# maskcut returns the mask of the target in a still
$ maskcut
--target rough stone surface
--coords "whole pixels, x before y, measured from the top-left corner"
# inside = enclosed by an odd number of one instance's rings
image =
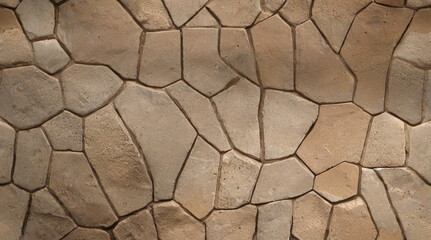
[[[431,1],[429,0],[407,0],[407,1],[406,5],[410,7],[418,8],[419,7],[424,7],[431,6]]]
[[[405,2],[405,0],[376,0],[375,2],[390,6],[399,7],[403,7],[403,6]]]
[[[203,8],[200,12],[189,21],[186,25],[188,27],[217,27],[218,25],[217,21],[215,19],[211,14],[206,8]]]
[[[289,239],[292,222],[292,200],[283,200],[285,201],[272,202],[258,207],[257,233],[257,240],[264,240],[285,239]]]
[[[68,64],[70,60],[69,56],[67,54],[64,50],[60,45],[57,40],[53,39],[44,40],[38,41],[33,43],[35,62],[36,65],[52,74],[58,71]]]
[[[138,239],[153,240],[157,240],[157,233],[152,215],[149,211],[145,209],[140,211],[133,215],[128,217],[117,224],[113,231],[115,238],[119,240]]]
[[[162,0],[142,0],[138,1],[134,0],[119,0],[124,3],[138,21],[140,21],[145,28],[149,30],[160,30],[172,28],[173,26],[172,22],[166,9],[163,4]]]
[[[220,19],[222,26],[233,26],[246,27],[251,25],[254,21],[260,12],[261,8],[259,0],[213,0],[207,4],[207,7],[214,12],[216,16]]]
[[[414,127],[409,131],[410,141],[410,154],[408,162],[408,166],[412,167],[415,171],[419,173],[424,179],[431,183],[431,160],[430,162],[431,156],[431,122],[428,122],[415,127]]]
[[[10,7],[14,8],[17,7],[20,2],[20,0],[0,0],[0,5],[7,6],[5,7]]]
[[[110,237],[108,233],[102,230],[96,229],[90,229],[78,227],[65,237],[63,240],[110,240]]]
[[[205,5],[208,1],[209,0],[184,0],[180,1],[176,0],[166,0],[164,1],[166,5],[166,6],[169,11],[173,21],[176,26],[181,26],[185,23]]]
[[[83,137],[83,122],[81,118],[68,111],[65,111],[50,120],[43,125],[46,134],[52,145],[53,149],[57,150],[61,150],[82,151],[83,145],[82,141]]]
[[[10,185],[0,186],[0,233],[2,238],[14,240],[20,238],[22,232],[21,228],[23,224],[27,210],[28,203],[29,199],[29,194],[11,184]]]
[[[281,8],[284,3],[284,0],[263,0],[261,3],[261,5],[272,12],[276,12],[279,8]]]
[[[428,80],[431,79],[431,70],[430,70],[426,73],[427,77],[426,86],[424,86],[424,104],[423,108],[424,114],[424,121],[430,121],[431,119],[431,81]]]
[[[279,11],[280,15],[284,18],[290,23],[294,25],[298,25],[306,21],[310,18],[310,9],[312,1],[313,0],[286,0],[285,4],[283,6]]]
[[[0,167],[1,165],[0,172],[0,184],[4,184],[11,181],[11,177],[14,158],[15,133],[15,130],[7,124],[1,121],[0,122]]]
[[[29,39],[33,39],[48,36],[54,34],[55,16],[55,12],[54,5],[48,0],[22,0],[18,7],[17,6],[16,12],[22,24],[26,34]]]

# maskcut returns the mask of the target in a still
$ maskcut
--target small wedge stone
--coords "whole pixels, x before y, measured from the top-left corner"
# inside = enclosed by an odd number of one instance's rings
[[[181,26],[185,23],[197,13],[208,1],[209,0],[166,0],[163,2],[167,5],[166,6],[169,11],[173,21],[176,26],[179,27]]]
[[[35,62],[36,65],[52,74],[58,71],[68,64],[70,60],[69,56],[67,54],[64,50],[60,45],[57,40],[53,39],[45,40],[38,41],[33,43]]]
[[[272,202],[258,207],[257,233],[257,240],[262,240],[289,239],[292,222],[292,200],[283,200],[285,201]]]
[[[83,147],[83,122],[81,118],[68,111],[64,111],[44,124],[43,127],[44,128],[48,138],[53,146],[53,149],[57,150],[61,150],[82,151]]]
[[[209,2],[207,6],[220,20],[223,26],[227,26],[246,27],[251,25],[254,21],[260,12],[261,8],[260,4],[260,0],[214,0]]]
[[[114,236],[118,240],[143,239],[148,240],[157,240],[157,233],[152,215],[149,211],[145,209],[140,211],[133,215],[128,217],[117,224],[113,231]]]
[[[306,21],[310,18],[310,11],[312,0],[286,0],[286,1],[282,8],[280,9],[279,14],[284,18],[290,23],[294,25],[298,25]]]
[[[10,182],[11,180],[14,157],[15,134],[15,130],[7,124],[1,121],[0,122],[0,150],[1,148],[0,155],[0,184],[4,184]]]
[[[3,186],[0,186],[0,235],[5,239],[18,240],[21,236],[23,223],[26,215],[29,198],[29,194],[11,184]]]
[[[54,34],[55,16],[55,9],[53,4],[48,0],[22,0],[18,7],[17,6],[16,12],[20,19],[24,29],[27,36],[31,39],[48,36]]]
[[[127,6],[138,21],[140,21],[144,27],[149,30],[161,30],[173,28],[173,24],[166,9],[163,4],[162,0],[142,0],[138,1],[134,0],[119,0]]]
[[[64,238],[61,240],[110,240],[110,237],[108,233],[102,230],[98,229],[90,229],[78,227],[69,234]]]
[[[201,11],[186,24],[187,27],[218,27],[218,23],[208,10],[205,8],[204,7]]]

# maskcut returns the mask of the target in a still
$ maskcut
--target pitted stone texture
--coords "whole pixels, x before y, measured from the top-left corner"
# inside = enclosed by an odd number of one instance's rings
[[[202,8],[202,10],[185,25],[188,27],[218,27],[218,24],[214,17],[211,14],[206,8]]]
[[[67,54],[64,50],[60,45],[57,40],[53,39],[44,40],[38,41],[33,43],[35,62],[36,65],[52,74],[58,71],[68,64],[70,60],[69,56]]]
[[[314,192],[311,192],[293,201],[293,221],[292,234],[301,239],[319,240],[325,238],[325,234],[330,214],[331,204]]]
[[[230,149],[229,143],[227,137],[223,131],[220,123],[218,120],[210,101],[183,82],[181,81],[166,88],[166,89],[170,96],[176,100],[189,118],[200,134],[221,151],[226,151]]]
[[[175,201],[170,201],[154,205],[154,216],[157,229],[160,239],[173,240],[205,240],[205,228],[204,224],[200,222],[185,212]]]
[[[20,0],[0,0],[0,5],[13,8],[16,8],[20,2]]]
[[[406,239],[431,239],[431,186],[428,185],[411,170],[406,168],[397,168],[395,169],[379,169],[378,174],[382,177],[387,189],[392,203],[397,212],[405,233]]]
[[[166,29],[173,28],[173,25],[168,13],[163,4],[162,0],[142,0],[138,1],[134,0],[119,0],[124,3],[128,9],[129,9],[136,19],[142,23],[143,27],[149,30],[161,30]]]
[[[17,185],[29,191],[32,191],[45,186],[50,158],[51,152],[51,148],[47,139],[43,132],[39,127],[28,131],[21,131],[17,134],[15,167],[14,169],[13,182]]]
[[[0,167],[0,184],[4,184],[11,181],[11,177],[14,158],[15,133],[15,130],[7,124],[1,121],[0,122]]]
[[[289,158],[289,159],[272,163],[264,164],[261,171],[253,196],[252,201],[254,203],[260,203],[295,197],[310,191],[313,187],[314,176],[297,158]]]
[[[410,139],[410,149],[409,153],[410,153],[408,164],[411,167],[423,177],[429,183],[431,183],[431,160],[430,162],[431,156],[431,122],[427,122],[415,127],[411,128],[409,133]]]
[[[298,150],[298,155],[314,173],[320,173],[344,161],[359,163],[361,156],[368,128],[368,125],[371,117],[358,107],[351,103],[344,104],[326,105],[321,106],[319,117],[313,129],[305,139]]]
[[[406,5],[410,7],[416,7],[414,8],[423,7],[431,6],[431,1],[429,0],[407,0],[407,1]]]
[[[264,7],[272,12],[276,12],[279,8],[281,8],[284,3],[284,0],[263,0],[261,3]]]
[[[93,227],[106,227],[110,226],[118,220],[101,190],[89,164],[83,153],[61,152],[54,152],[52,157],[49,186],[72,215],[76,221],[80,226]]]
[[[293,43],[291,29],[288,24],[283,21],[278,15],[276,15],[259,23],[251,28],[251,33],[255,50],[257,64],[261,80],[264,87],[274,88],[286,90],[293,90],[294,86],[294,72],[293,57],[294,59]]]
[[[113,233],[116,239],[119,240],[143,239],[148,240],[157,240],[157,233],[152,215],[149,211],[145,209],[140,211],[134,215],[130,216],[118,223],[116,227],[114,228]]]
[[[260,12],[261,8],[260,4],[260,0],[214,0],[209,2],[207,6],[220,20],[223,26],[229,26],[246,27],[251,25],[254,21]]]
[[[33,193],[31,204],[30,213],[21,239],[24,240],[56,239],[60,239],[76,227],[75,223],[67,216],[63,208],[49,192],[46,188]]]
[[[59,6],[59,16],[57,30],[57,34],[59,38],[70,52],[74,60],[80,62],[102,64],[107,64],[113,69],[125,78],[136,78],[137,72],[139,44],[142,31],[132,18],[122,7],[120,3],[114,0],[100,0],[96,1],[88,0],[71,0]]]
[[[201,219],[207,215],[213,208],[215,199],[217,184],[217,176],[219,167],[220,157],[219,153],[207,143],[205,141],[198,137],[192,150],[187,160],[183,170],[178,180],[175,192],[175,200],[180,203],[194,215],[198,218]]]
[[[62,86],[63,86],[66,104],[66,108],[80,115],[86,115],[96,110],[108,102],[108,101],[120,88],[123,82],[119,77],[106,66],[96,66],[90,65],[74,64],[65,70],[61,75]]]
[[[358,79],[357,87],[354,98],[354,102],[372,114],[376,114],[382,112],[384,108],[385,88],[389,63],[394,48],[407,26],[413,14],[412,10],[404,8],[396,8],[379,5],[373,3],[357,15],[346,38],[341,54]]]
[[[354,87],[355,81],[353,76],[344,64],[339,56],[333,52],[311,20],[302,24],[296,28],[296,45],[297,49],[296,54],[296,90],[302,93],[313,100],[320,102],[336,102],[351,101],[353,97]]]
[[[63,108],[61,89],[58,80],[49,76],[33,66],[22,67],[3,70],[2,79],[0,86],[0,116],[16,127],[21,128],[30,128],[38,125],[60,112]]]
[[[57,150],[61,150],[82,151],[83,145],[83,122],[81,118],[67,111],[64,111],[44,124],[43,127],[52,145],[53,149]]]
[[[418,124],[422,118],[422,106],[423,90],[425,78],[425,71],[419,69],[401,60],[395,59],[392,64],[389,74],[387,97],[387,109],[401,118],[411,124]]]
[[[207,240],[222,240],[227,239],[244,240],[248,240],[253,239],[253,235],[255,231],[256,223],[257,208],[253,205],[248,205],[235,210],[221,210],[215,211],[205,220],[206,226]]]
[[[209,0],[166,0],[163,2],[167,5],[166,6],[169,11],[173,21],[176,26],[180,27],[196,14],[208,1]]]
[[[283,200],[285,201],[272,202],[258,207],[257,234],[257,240],[262,240],[289,239],[292,222],[292,200]]]
[[[85,151],[89,161],[96,172],[105,191],[119,215],[123,216],[146,206],[152,199],[152,183],[142,157],[129,134],[126,128],[112,105],[109,105],[104,108],[96,112],[85,119]]]
[[[90,229],[78,227],[69,234],[64,238],[61,240],[110,240],[110,237],[108,233],[102,230],[98,229]]]
[[[196,136],[196,132],[179,109],[166,93],[139,86],[135,84],[130,84],[126,88],[115,100],[115,105],[126,126],[134,133],[141,148],[142,149],[151,172],[154,185],[154,196],[155,200],[171,199],[173,195],[174,186],[177,177]]]
[[[187,28],[183,30],[183,43],[184,79],[195,88],[207,96],[212,96],[221,90],[238,75],[224,63],[220,58],[218,51],[218,29],[206,28]]]
[[[290,23],[294,25],[298,25],[306,21],[310,18],[310,9],[312,1],[313,0],[286,0],[286,2],[280,10],[278,13]]]
[[[146,33],[145,38],[144,45],[141,58],[139,80],[142,82],[149,85],[159,87],[163,87],[181,78],[181,42],[180,31],[174,30],[176,31],[150,32]]]
[[[403,7],[405,2],[405,0],[377,0],[374,2],[380,3],[386,5],[397,7]],[[422,0],[418,0],[420,1]]]
[[[31,46],[23,32],[19,23],[15,16],[13,11],[5,8],[0,8],[0,22],[2,23],[0,26],[0,67],[7,66],[11,66],[17,64],[25,64],[33,62],[33,57],[32,50]]]
[[[377,237],[377,232],[369,212],[368,211],[366,203],[359,197],[354,199],[347,202],[342,203],[335,205],[333,211],[331,220],[329,228],[329,234],[327,239],[339,239],[362,240],[373,240]]]
[[[54,34],[55,16],[55,9],[53,4],[48,0],[22,0],[18,7],[17,6],[16,12],[22,24],[24,29],[27,36],[31,39],[48,36]]]
[[[23,223],[26,215],[29,198],[29,194],[11,184],[3,186],[0,186],[0,234],[4,239],[17,240],[21,237]]]
[[[391,204],[388,199],[387,193],[383,184],[375,172],[371,169],[362,168],[361,185],[361,194],[366,202],[370,210],[372,216],[377,226],[379,233],[378,240],[403,240],[403,235],[399,226],[395,215],[392,209]]]
[[[361,164],[365,167],[388,167],[401,166],[404,164],[406,157],[406,149],[404,124],[402,121],[387,113],[383,113],[373,118],[365,147]]]
[[[359,167],[353,164],[344,162],[329,170],[316,176],[314,186],[314,190],[330,201],[335,202],[341,201],[356,195],[358,191],[359,173]]]
[[[213,99],[220,117],[229,136],[236,148],[237,148],[241,151],[259,158],[260,156],[260,142],[259,138],[260,134],[259,130],[258,113],[260,94],[260,89],[245,79],[240,79],[238,83],[212,98]]]
[[[262,112],[263,118],[263,125],[265,149],[265,159],[273,159],[285,157],[294,154],[296,150],[317,118],[318,112],[318,105],[306,100],[295,94],[272,90],[267,90],[265,93],[264,103]]]

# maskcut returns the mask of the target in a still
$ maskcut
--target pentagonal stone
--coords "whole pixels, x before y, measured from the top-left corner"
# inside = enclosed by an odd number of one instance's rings
[[[68,55],[60,45],[57,40],[53,39],[44,40],[38,41],[33,43],[35,62],[36,65],[52,74],[56,72],[66,66],[70,59]]]
[[[284,6],[279,10],[279,14],[284,18],[290,23],[294,25],[298,25],[306,21],[310,18],[310,9],[312,1],[313,0],[286,0]]]
[[[95,227],[107,227],[113,224],[118,219],[111,208],[100,187],[85,156],[81,153],[63,152],[54,152],[52,158],[49,180],[49,187],[57,196],[80,226]]]
[[[141,34],[142,30],[134,21],[132,17],[123,8],[120,3],[114,0],[100,0],[96,2],[89,0],[75,0],[68,1],[59,6],[57,34],[59,38],[65,45],[70,52],[75,61],[91,63],[106,64],[113,68],[117,72],[126,78],[136,78],[137,72],[138,54]]]
[[[106,66],[96,66],[90,65],[74,64],[61,73],[62,86],[63,86],[66,104],[66,108],[80,115],[86,115],[96,110],[108,102],[108,101],[120,88],[123,82],[119,77]]]
[[[176,26],[181,26],[185,23],[197,13],[208,1],[209,0],[184,0],[180,1],[176,0],[165,0],[164,2],[166,5],[167,9],[168,9],[173,21]]]
[[[254,21],[258,15],[261,9],[260,2],[259,0],[242,0],[238,1],[224,0],[215,0],[210,2],[207,6],[220,20],[223,26],[239,26],[243,27],[250,26]]]
[[[415,127],[411,128],[409,135],[410,137],[410,154],[408,162],[408,166],[412,167],[416,171],[431,184],[431,160],[430,162],[431,156],[431,122],[427,122]]]
[[[216,20],[206,8],[201,8],[203,9],[186,24],[186,27],[218,27],[218,23]]]
[[[142,157],[129,134],[126,128],[112,105],[109,105],[104,108],[96,112],[85,119],[85,151],[92,166],[95,170],[105,191],[119,215],[125,215],[144,207],[152,200],[152,183]]]
[[[415,7],[415,8],[431,6],[431,1],[429,0],[407,0],[407,1],[406,5],[410,7]]]
[[[14,183],[30,191],[32,191],[45,186],[46,182],[51,153],[51,148],[47,139],[43,132],[39,127],[28,131],[20,131],[17,135],[16,158],[13,179]]]
[[[0,0],[0,5],[13,8],[16,8],[20,2],[20,0]]]
[[[185,117],[166,93],[139,86],[135,84],[129,84],[115,101],[115,105],[126,126],[134,133],[141,148],[142,149],[151,172],[154,185],[154,196],[155,200],[168,199],[172,198],[175,182],[196,136],[196,132]]]
[[[110,238],[109,234],[105,231],[98,229],[90,229],[78,227],[69,234],[64,238],[61,240],[110,240]]]
[[[56,79],[49,76],[33,66],[22,67],[3,70],[2,79],[0,86],[0,116],[7,120],[11,124],[19,128],[30,128],[38,125],[60,112],[63,109],[62,96],[59,82]]]
[[[114,237],[118,240],[138,239],[153,240],[157,240],[157,233],[152,215],[146,208],[133,215],[128,217],[117,224],[117,225],[113,230]]]
[[[138,1],[134,0],[120,0],[131,12],[137,20],[141,22],[144,27],[149,30],[159,30],[173,28],[173,24],[165,7],[162,0],[142,0]]]
[[[258,240],[288,239],[290,238],[290,233],[292,221],[292,200],[283,200],[285,201],[272,202],[258,207],[257,233],[256,235]]]
[[[305,193],[311,190],[313,186],[314,175],[296,158],[289,158],[289,159],[272,163],[264,164],[263,166],[253,195],[252,202],[257,203],[268,202],[282,199],[295,197]]]
[[[11,184],[3,186],[0,186],[0,224],[1,226],[0,231],[0,235],[5,239],[17,240],[21,238],[22,228],[23,224],[27,210],[29,198],[29,194]]]
[[[15,134],[15,130],[7,124],[1,121],[0,122],[0,150],[1,148],[0,155],[0,184],[4,184],[11,181],[11,177],[13,164],[14,154]]]
[[[82,151],[83,143],[83,122],[81,118],[68,111],[64,111],[44,124],[43,127],[52,145],[54,150],[63,150]]]
[[[54,33],[55,17],[55,9],[53,4],[48,0],[22,0],[18,7],[16,11],[20,19],[26,34],[30,39],[52,35]]]

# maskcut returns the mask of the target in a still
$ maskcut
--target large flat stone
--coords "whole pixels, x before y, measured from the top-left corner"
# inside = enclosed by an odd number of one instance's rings
[[[431,184],[431,160],[430,162],[431,156],[431,122],[427,122],[415,127],[411,128],[409,132],[410,140],[410,144],[408,166],[412,167],[416,171],[426,180]]]
[[[424,114],[424,121],[430,121],[431,119],[431,81],[427,80],[426,86],[424,86],[424,104],[423,108]],[[427,79],[431,79],[431,70],[430,70],[426,72]]]
[[[55,10],[54,6],[50,0],[22,0],[18,6],[16,12],[22,24],[26,34],[30,38],[28,39],[33,39],[52,35],[54,33],[55,17]]]
[[[0,150],[1,148],[0,155],[0,166],[2,166],[0,169],[0,184],[4,184],[10,182],[11,180],[14,157],[15,134],[15,130],[6,123],[0,121]]]
[[[261,8],[260,1],[258,0],[213,0],[207,4],[207,8],[211,9],[220,20],[223,26],[229,26],[246,27],[251,25],[254,21],[260,12]]]
[[[285,201],[272,202],[258,207],[257,232],[256,236],[257,240],[262,240],[289,239],[292,223],[292,212],[293,212],[291,200],[283,200]]]
[[[11,184],[3,186],[0,186],[0,234],[4,239],[17,240],[21,238],[22,228],[23,224],[27,210],[29,198],[29,194]]]
[[[157,233],[152,215],[147,209],[140,211],[133,215],[128,217],[117,224],[113,231],[114,236],[118,240],[143,239],[148,240],[157,240]]]

